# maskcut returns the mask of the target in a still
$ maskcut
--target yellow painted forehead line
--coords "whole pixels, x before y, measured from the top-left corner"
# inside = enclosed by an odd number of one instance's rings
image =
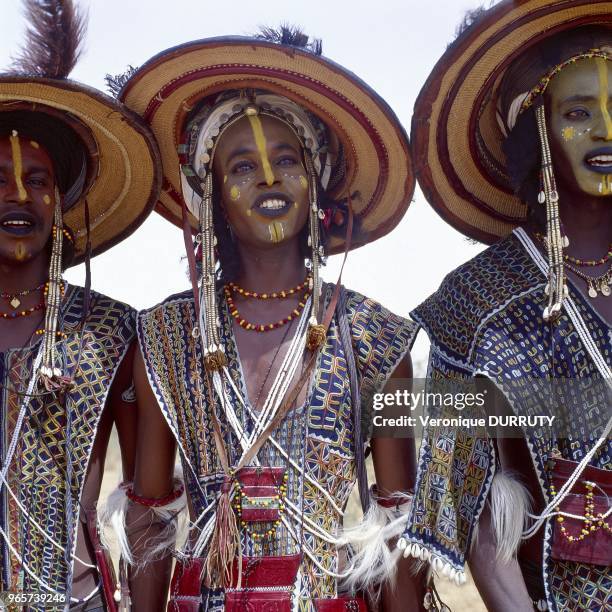
[[[27,198],[27,192],[23,184],[22,176],[23,172],[22,159],[22,153],[20,139],[17,131],[13,130],[10,137],[11,150],[13,161],[13,167],[14,175],[18,191],[19,200],[24,202]]]
[[[274,183],[275,179],[267,153],[267,143],[261,120],[257,114],[247,114],[254,138],[261,160],[265,178],[267,185],[270,186]]]
[[[610,94],[608,88],[609,84],[608,71],[608,60],[601,58],[596,58],[596,63],[598,68],[600,88],[600,108],[604,121],[607,134],[606,136],[608,140],[612,140],[612,118],[608,109],[608,103],[610,98]]]

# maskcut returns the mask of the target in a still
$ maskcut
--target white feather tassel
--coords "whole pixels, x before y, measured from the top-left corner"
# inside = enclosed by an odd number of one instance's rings
[[[497,544],[497,558],[503,562],[508,562],[516,555],[531,507],[531,497],[523,485],[508,471],[500,471],[495,474],[491,485],[490,498],[490,508],[491,520]]]
[[[103,504],[98,505],[98,510],[100,525],[100,537],[104,546],[110,549],[112,546],[108,532],[109,530],[113,533],[117,540],[122,557],[131,564],[133,560],[127,536],[125,525],[125,520],[129,501],[125,492],[127,487],[131,486],[131,483],[121,483],[109,495]]]
[[[397,507],[387,508],[379,505],[373,497],[369,508],[361,523],[354,527],[344,530],[339,539],[339,545],[348,545],[355,552],[349,561],[349,567],[342,573],[341,587],[352,593],[359,591],[367,591],[374,601],[378,601],[383,583],[393,583],[397,569],[397,564],[403,552],[394,544],[394,540],[400,537],[405,528],[406,522],[412,499],[412,495],[394,494],[400,503]]]
[[[130,564],[139,567],[160,558],[177,547],[177,543],[186,540],[188,528],[188,519],[186,509],[186,494],[184,490],[181,496],[165,506],[148,508],[153,515],[149,524],[163,525],[161,531],[151,538],[144,552],[139,551],[137,561],[130,547],[126,525],[126,517],[130,501],[126,494],[126,490],[130,487],[132,483],[122,483],[110,494],[105,503],[99,507],[100,522],[103,528],[101,535],[102,541],[108,546],[109,540],[107,530],[115,534],[122,557]],[[182,480],[175,473],[174,487],[183,486]],[[138,540],[146,538],[146,528],[144,532],[139,530]]]

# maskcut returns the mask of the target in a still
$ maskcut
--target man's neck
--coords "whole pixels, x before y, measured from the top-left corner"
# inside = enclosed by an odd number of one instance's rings
[[[304,261],[300,254],[298,240],[285,244],[277,245],[273,248],[265,249],[259,249],[248,245],[240,244],[238,248],[242,264],[240,277],[236,279],[238,283],[248,289],[260,292],[271,292],[292,287],[302,282],[305,275]]]
[[[579,198],[570,194],[560,194],[560,212],[564,230],[569,239],[568,254],[581,259],[598,259],[608,251],[612,236],[612,197]]]
[[[0,290],[2,293],[15,294],[24,291],[30,290],[45,282],[48,278],[48,266],[49,268],[48,256],[46,253],[42,253],[30,261],[21,263],[9,261],[0,261]]]

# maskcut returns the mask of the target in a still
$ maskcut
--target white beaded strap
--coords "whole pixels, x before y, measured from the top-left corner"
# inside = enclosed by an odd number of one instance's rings
[[[289,457],[288,453],[283,448],[271,435],[268,440],[281,454],[286,461],[300,474],[323,495],[331,505],[333,508],[340,516],[344,516],[344,512],[338,505],[329,492],[317,481],[301,466],[293,459]],[[252,409],[247,406],[247,410],[252,414]]]
[[[331,577],[336,579],[340,579],[344,577],[342,574],[339,574],[327,569],[321,565],[314,554],[306,545],[306,544],[299,539],[288,522],[286,517],[282,516],[281,519],[286,528],[288,532],[294,540],[302,549],[319,570]]]
[[[61,545],[50,535],[43,528],[36,520],[31,517],[29,513],[15,494],[10,487],[8,483],[0,473],[0,478],[2,478],[2,483],[5,487],[21,511],[32,525],[53,545],[59,550],[64,551],[65,547]],[[82,560],[76,555],[72,553],[71,558],[85,567],[94,569],[98,566],[86,562]]]
[[[568,495],[599,448],[604,444],[612,430],[612,417],[608,422],[602,434],[594,445],[579,463],[572,474],[560,489],[555,497],[546,507],[540,515],[527,514],[534,520],[534,524],[522,534],[525,539],[532,537],[539,529],[545,521],[554,516],[561,515],[575,518],[573,515],[554,510]],[[595,343],[571,297],[570,295],[564,301],[567,313],[575,328],[603,378],[607,381],[608,386],[612,388],[612,372]],[[545,276],[549,267],[533,242],[522,228],[518,228],[513,231],[534,262]],[[610,515],[612,507],[603,516],[604,518]]]
[[[28,566],[23,562],[23,558],[21,556],[11,543],[8,536],[0,525],[0,535],[2,536],[11,552],[25,572],[39,584],[45,590],[55,595],[65,595],[65,594],[54,589],[30,570]],[[97,585],[94,590],[83,600],[72,597],[69,599],[74,603],[82,603],[88,600],[98,592],[99,588]]]
[[[6,477],[9,468],[16,448],[27,409],[35,385],[37,380],[39,367],[42,360],[43,352],[43,343],[40,343],[39,348],[33,366],[32,375],[30,379],[26,393],[21,404],[20,409],[13,434],[4,460],[5,464],[0,474],[2,481],[6,481]]]

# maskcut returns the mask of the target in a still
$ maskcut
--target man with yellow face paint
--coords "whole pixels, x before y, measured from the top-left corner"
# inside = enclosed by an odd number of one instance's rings
[[[169,610],[366,611],[368,597],[390,611],[417,604],[421,578],[412,579],[407,562],[389,547],[402,528],[413,482],[415,452],[412,440],[371,438],[371,396],[393,384],[393,379],[410,377],[409,349],[414,325],[358,293],[323,283],[319,272],[328,253],[342,253],[388,232],[399,221],[411,196],[413,181],[407,139],[391,109],[363,83],[319,54],[317,41],[285,28],[269,37],[195,41],[165,52],[138,70],[124,86],[120,97],[155,125],[157,114],[176,117],[176,125],[158,130],[157,139],[168,144],[164,166],[172,187],[158,210],[185,229],[188,257],[195,257],[189,228],[196,230],[195,260],[190,267],[193,289],[139,314],[140,355],[135,359],[135,377],[141,427],[135,481],[123,493],[132,550],[124,550],[136,566],[147,563],[132,579],[132,600],[139,611],[164,609],[167,588],[168,556],[155,562],[140,534],[162,531],[177,492],[172,480],[175,449],[178,447],[191,508],[188,540],[178,554]],[[355,535],[342,534],[343,513],[356,480],[364,508],[370,510]],[[365,470],[365,447],[371,444],[377,485],[370,491]],[[347,544],[357,536],[359,547],[349,552]]]
[[[400,544],[406,555],[428,560],[435,572],[464,584],[466,559],[485,604],[489,610],[609,610],[612,605],[611,471],[612,293],[612,19],[609,3],[526,0],[522,2],[504,1],[468,15],[460,36],[438,63],[415,108],[413,142],[421,143],[419,179],[432,205],[457,229],[478,240],[495,244],[448,275],[437,292],[411,313],[431,339],[430,371],[434,390],[439,381],[467,384],[487,378],[495,387],[481,414],[488,429],[429,428],[421,453],[413,511]],[[434,606],[435,592],[428,593],[428,602]]]
[[[133,474],[133,424],[135,417],[131,371],[136,312],[128,306],[91,290],[89,278],[84,288],[64,282],[63,271],[109,248],[143,222],[158,194],[157,150],[152,135],[142,122],[114,100],[66,78],[76,61],[85,25],[70,0],[25,3],[29,22],[26,53],[15,64],[17,72],[0,74],[0,608],[39,611],[52,607],[66,611],[97,612],[114,609],[116,587],[99,538],[96,506],[102,480],[107,445],[114,422],[120,435],[125,478]]]

